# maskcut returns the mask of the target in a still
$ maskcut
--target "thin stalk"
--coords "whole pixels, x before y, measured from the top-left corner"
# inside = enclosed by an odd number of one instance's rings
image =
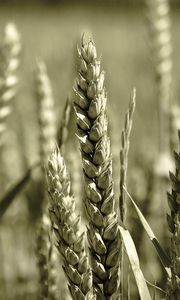
[[[124,128],[122,132],[121,139],[120,161],[120,189],[119,204],[120,218],[123,224],[124,222],[125,224],[126,212],[126,198],[125,200],[126,195],[124,190],[124,186],[126,186],[126,182],[128,163],[128,156],[130,140],[130,136],[132,127],[133,117],[135,106],[136,90],[134,89],[132,93],[128,111],[127,112],[125,116],[125,119]],[[121,277],[120,284],[120,288],[119,286],[121,298],[123,300],[124,298],[123,292],[124,290],[123,283],[124,285],[124,268],[123,264],[124,258],[124,248],[122,243],[122,249],[120,261]]]

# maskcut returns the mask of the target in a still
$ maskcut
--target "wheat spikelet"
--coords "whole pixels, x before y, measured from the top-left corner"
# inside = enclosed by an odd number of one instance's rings
[[[126,181],[128,162],[128,156],[130,139],[130,135],[132,127],[133,117],[135,106],[136,90],[134,89],[132,94],[131,99],[129,106],[129,108],[125,116],[125,119],[124,128],[122,132],[121,139],[120,161],[121,166],[120,167],[120,193],[119,202],[120,216],[123,223],[125,219],[126,210],[124,186],[126,186]]]
[[[11,102],[14,97],[16,93],[16,86],[18,82],[18,77],[17,79],[16,71],[19,65],[19,56],[21,48],[20,35],[14,23],[8,23],[5,28],[3,40],[0,47],[0,61],[1,59],[0,68],[0,146],[2,146],[2,136],[6,128],[6,121],[7,117],[11,114],[12,109]]]
[[[158,95],[158,102],[159,124],[159,134],[160,148],[160,152],[169,150],[169,138],[168,134],[169,126],[169,107],[171,95],[172,75],[172,54],[171,31],[170,27],[171,25],[169,11],[170,9],[169,0],[145,0],[147,7],[147,12],[149,27],[151,48],[152,48],[153,59],[155,70],[157,83]]]
[[[176,169],[175,176],[174,174],[170,172],[170,178],[172,185],[172,192],[167,194],[168,196],[168,203],[170,208],[171,214],[172,215],[167,215],[167,219],[169,227],[169,229],[172,235],[171,238],[171,256],[172,262],[171,266],[172,276],[171,280],[168,285],[167,298],[169,300],[177,300],[179,299],[180,291],[180,151],[179,153],[175,152],[174,155],[175,155],[175,159]],[[179,140],[180,138],[180,130],[179,132]]]
[[[91,261],[93,272],[93,279],[94,283],[97,287],[98,299],[111,299],[111,296],[116,292],[118,284],[119,255],[120,243],[120,238],[118,234],[118,225],[117,216],[114,210],[114,196],[112,174],[112,164],[110,148],[110,141],[107,132],[107,119],[105,110],[106,106],[106,94],[104,86],[104,73],[100,69],[100,62],[97,58],[96,48],[92,40],[85,44],[82,39],[82,44],[79,50],[80,62],[80,69],[75,90],[76,96],[74,104],[77,120],[77,134],[80,144],[82,156],[83,170],[85,181],[85,197],[84,201],[89,222],[87,234],[91,252]],[[103,284],[103,290],[99,287]]]
[[[50,196],[50,206],[49,210],[51,219],[54,224],[54,229],[57,239],[57,247],[59,252],[63,258],[64,263],[63,268],[69,282],[69,288],[72,298],[76,300],[94,299],[92,289],[92,273],[89,267],[88,259],[84,249],[83,239],[85,233],[81,233],[79,228],[80,218],[75,211],[75,205],[74,198],[70,194],[70,183],[63,157],[61,155],[59,149],[56,149],[51,155],[48,164],[47,174],[48,180],[48,188]]]

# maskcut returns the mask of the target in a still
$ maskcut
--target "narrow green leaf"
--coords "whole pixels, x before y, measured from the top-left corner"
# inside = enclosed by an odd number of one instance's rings
[[[140,267],[138,255],[133,241],[131,236],[128,230],[124,227],[120,225],[119,224],[119,229],[123,240],[126,252],[128,256],[131,267],[135,278],[139,293],[140,299],[143,300],[151,300],[151,297],[147,286],[146,281]]]
[[[162,264],[164,267],[168,275],[168,277],[171,277],[171,271],[170,266],[171,262],[169,257],[165,252],[161,246],[157,238],[156,237],[147,221],[143,215],[135,202],[124,186],[124,189],[135,209],[141,223],[150,239],[154,246]]]
[[[22,190],[26,185],[30,179],[31,175],[32,168],[33,169],[39,164],[35,164],[30,168],[28,170],[22,178],[10,188],[7,192],[2,198],[0,201],[0,218],[2,218],[2,217],[15,198],[17,195],[17,194],[21,192]]]

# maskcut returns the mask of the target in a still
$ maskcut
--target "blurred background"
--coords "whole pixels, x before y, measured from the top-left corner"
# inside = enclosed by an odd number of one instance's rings
[[[129,158],[129,169],[128,173],[129,189],[141,207],[145,212],[153,229],[164,246],[168,248],[162,227],[166,224],[166,213],[167,209],[165,192],[161,198],[156,186],[156,196],[149,199],[149,185],[154,163],[154,157],[158,157],[158,125],[157,92],[156,78],[151,55],[145,3],[141,0],[114,0],[68,1],[48,0],[30,1],[0,0],[0,29],[2,33],[5,26],[9,21],[16,24],[21,36],[22,48],[18,73],[19,81],[17,94],[13,103],[13,112],[8,121],[8,130],[5,137],[6,149],[4,157],[8,171],[2,185],[1,198],[6,192],[10,186],[22,176],[30,165],[37,161],[39,153],[38,147],[38,135],[37,106],[35,94],[34,73],[37,58],[41,58],[45,61],[52,86],[58,121],[60,119],[67,96],[71,95],[78,65],[77,58],[77,46],[80,42],[83,31],[87,36],[92,36],[96,44],[99,56],[102,62],[102,67],[106,73],[106,84],[108,96],[108,111],[114,168],[114,175],[116,196],[118,200],[119,170],[119,158],[121,131],[123,127],[125,113],[127,109],[132,88],[137,87],[137,102],[131,139]],[[39,194],[34,192],[34,202],[29,213],[29,203],[24,194],[16,198],[0,221],[0,300],[21,299],[38,299],[38,274],[36,266],[35,247],[35,216],[37,212],[36,202]],[[179,78],[180,68],[180,44],[179,40],[180,32],[180,0],[172,0],[170,13],[173,51],[172,55],[173,67],[172,71],[173,85],[173,101],[179,104],[180,92]],[[158,283],[165,287],[164,275],[155,255],[149,255],[150,242],[142,235],[141,244],[137,242],[137,246],[145,273],[150,281]],[[136,228],[134,235],[137,241],[138,222],[131,209],[129,225],[130,229]],[[77,146],[77,157],[71,154],[72,148],[70,141],[66,153],[67,159],[79,162],[78,145]],[[70,137],[74,138],[75,129],[72,122],[70,129]],[[79,176],[74,174],[78,185]],[[159,220],[159,210],[162,216]],[[75,162],[76,173],[78,168]],[[79,164],[79,172],[81,173],[81,168]]]

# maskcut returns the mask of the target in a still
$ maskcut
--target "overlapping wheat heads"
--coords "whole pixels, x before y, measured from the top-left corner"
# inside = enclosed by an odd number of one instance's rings
[[[84,203],[86,208],[89,224],[87,232],[91,255],[91,261],[93,273],[93,280],[96,290],[98,299],[111,299],[112,295],[117,291],[118,283],[118,278],[120,243],[120,239],[118,231],[118,223],[117,216],[114,210],[114,197],[112,173],[112,164],[110,148],[110,141],[107,133],[106,100],[107,98],[104,86],[104,73],[100,67],[100,62],[97,57],[96,47],[92,41],[85,43],[83,39],[79,50],[80,66],[75,88],[76,97],[74,101],[75,110],[77,121],[77,136],[79,140],[81,149],[83,168],[85,183],[84,182],[85,190]],[[101,290],[101,284],[103,287]]]

